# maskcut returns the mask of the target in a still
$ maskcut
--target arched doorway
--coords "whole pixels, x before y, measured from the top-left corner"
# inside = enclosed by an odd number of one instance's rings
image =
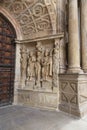
[[[0,15],[0,106],[2,106],[12,104],[13,100],[14,92],[14,78],[15,72],[14,74],[15,70],[15,45],[14,40],[16,37],[16,35],[14,29],[8,20],[1,14]]]

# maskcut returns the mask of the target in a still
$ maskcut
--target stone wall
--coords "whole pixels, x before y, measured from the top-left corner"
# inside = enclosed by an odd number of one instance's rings
[[[66,35],[66,16],[65,18],[66,12],[66,4],[67,0],[8,0],[4,0],[0,2],[0,13],[6,17],[10,22],[13,26],[16,32],[17,38],[15,39],[16,47],[16,53],[15,74],[14,95],[14,104],[26,104],[36,106],[54,108],[58,108],[59,100],[59,73],[65,73],[66,69],[66,46],[65,41]]]

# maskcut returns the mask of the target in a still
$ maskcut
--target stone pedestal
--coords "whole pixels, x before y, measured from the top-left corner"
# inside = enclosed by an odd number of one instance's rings
[[[87,74],[80,74],[82,75],[76,74],[61,74],[60,77],[60,84],[59,89],[60,97],[60,101],[59,108],[60,110],[76,116],[82,117],[87,114]]]

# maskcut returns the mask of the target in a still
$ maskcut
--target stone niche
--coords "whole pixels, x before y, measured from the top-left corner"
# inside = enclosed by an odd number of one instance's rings
[[[21,44],[20,51],[20,84],[18,90],[18,103],[26,105],[42,107],[49,108],[54,108],[56,109],[58,105],[58,96],[59,80],[58,76],[59,72],[59,40],[52,39],[50,40],[46,40],[34,42],[24,43],[26,44]]]

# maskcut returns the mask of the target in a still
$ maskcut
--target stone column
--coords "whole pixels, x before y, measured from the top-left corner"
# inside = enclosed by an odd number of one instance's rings
[[[81,0],[81,41],[82,45],[81,43],[82,47],[81,45],[82,49],[82,69],[85,70],[83,71],[87,73],[87,0]]]
[[[15,41],[16,47],[16,55],[15,60],[16,58],[15,63],[15,74],[14,87],[14,99],[13,104],[17,105],[18,101],[18,88],[21,87],[20,84],[20,45],[21,44],[17,43],[17,41]]]
[[[80,65],[80,49],[79,40],[79,36],[78,21],[78,5],[77,0],[69,0],[69,37],[68,52],[68,66],[69,64],[68,72],[71,73],[79,73],[81,72]]]

